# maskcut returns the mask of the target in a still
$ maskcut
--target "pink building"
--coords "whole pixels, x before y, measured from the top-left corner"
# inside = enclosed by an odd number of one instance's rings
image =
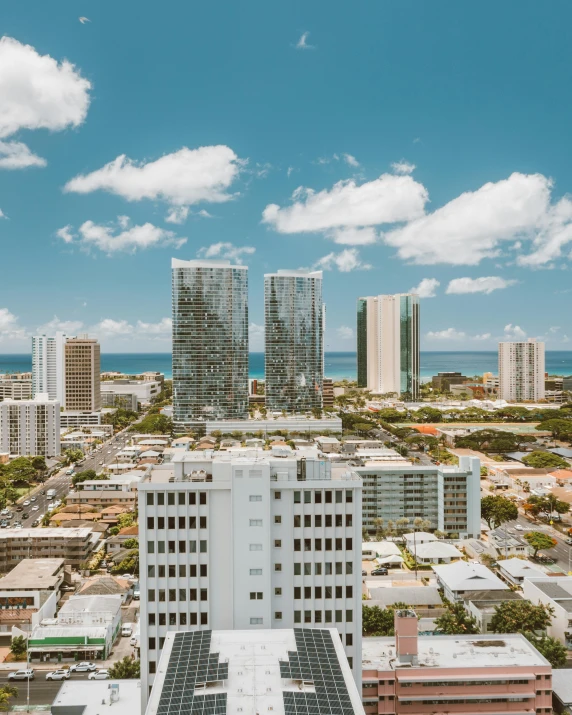
[[[490,635],[418,636],[416,613],[410,610],[395,611],[395,638],[364,638],[362,642],[362,681],[364,710],[367,715],[453,715],[457,713],[464,715],[544,715],[552,712],[552,668],[548,661],[520,634]]]

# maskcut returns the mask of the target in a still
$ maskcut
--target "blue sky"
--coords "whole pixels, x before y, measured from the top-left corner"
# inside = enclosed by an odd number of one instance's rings
[[[423,349],[493,349],[500,338],[543,337],[549,349],[567,349],[571,330],[569,254],[572,249],[572,173],[569,138],[572,121],[570,28],[572,7],[567,0],[462,3],[457,0],[264,1],[204,3],[92,0],[24,0],[1,7],[0,70],[0,240],[2,251],[0,294],[0,352],[28,352],[32,331],[61,329],[98,335],[105,351],[169,350],[170,257],[230,256],[249,265],[251,350],[262,347],[263,274],[281,268],[323,268],[328,317],[327,344],[330,350],[354,350],[355,303],[357,296],[421,290]]]

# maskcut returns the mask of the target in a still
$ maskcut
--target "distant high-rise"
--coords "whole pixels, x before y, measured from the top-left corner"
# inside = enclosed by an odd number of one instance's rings
[[[67,411],[92,412],[101,410],[100,377],[100,346],[97,340],[84,336],[67,339],[64,346],[65,362],[65,393],[64,404]]]
[[[419,395],[419,368],[420,362],[419,325],[419,297],[414,294],[397,294],[359,298],[357,309],[357,336],[358,386],[383,394],[393,393],[414,401]]]
[[[527,341],[517,342],[499,342],[499,398],[508,402],[535,401],[545,399],[545,344],[532,339]]]
[[[64,403],[64,387],[65,377],[64,373],[65,353],[64,348],[67,338],[63,332],[58,332],[53,336],[40,335],[32,337],[32,396],[34,397],[38,394],[47,394],[50,400],[57,400],[62,406]]]
[[[281,270],[276,273],[265,275],[265,389],[267,409],[297,413],[316,408],[321,409],[323,405],[323,327],[324,315],[322,299],[322,272],[290,271]]]
[[[172,259],[173,343],[172,347],[174,422],[181,425],[212,419],[246,419],[248,415],[248,272],[246,266],[232,265],[227,261],[180,260]]]

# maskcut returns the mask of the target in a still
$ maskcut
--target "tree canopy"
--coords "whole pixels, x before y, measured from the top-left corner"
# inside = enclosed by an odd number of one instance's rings
[[[493,529],[508,521],[512,521],[518,517],[518,508],[513,502],[506,498],[499,495],[490,495],[481,499],[481,515],[491,529]]]
[[[109,676],[113,679],[136,679],[140,678],[140,661],[132,659],[127,656],[120,660],[115,662],[109,670]]]
[[[479,451],[486,451],[502,453],[516,451],[520,450],[524,444],[536,441],[534,437],[530,435],[524,435],[513,433],[508,431],[491,429],[483,429],[462,437],[456,438],[455,443],[456,447],[473,449]]]
[[[435,619],[436,633],[445,635],[468,634],[475,634],[479,632],[478,625],[476,619],[466,611],[462,602],[447,603],[447,611],[442,615]]]
[[[533,550],[533,557],[535,557],[540,550],[544,550],[552,548],[557,545],[557,541],[552,537],[542,532],[535,531],[524,534],[524,539],[526,540]]]
[[[490,623],[492,631],[496,633],[514,633],[526,631],[532,632],[545,631],[550,626],[554,613],[554,609],[550,606],[542,604],[536,605],[525,599],[505,601],[495,607],[495,612]]]
[[[527,466],[535,468],[566,468],[570,467],[569,463],[563,458],[558,455],[551,452],[536,450],[527,455],[522,458],[522,462]]]
[[[132,426],[131,431],[135,430],[144,434],[171,434],[173,427],[173,423],[171,419],[162,414],[149,414],[140,422]]]
[[[557,498],[553,493],[545,496],[530,495],[524,505],[524,510],[536,517],[541,515],[548,519],[556,512],[558,519],[560,519],[560,515],[568,513],[570,509],[570,505],[566,502]]]
[[[536,429],[542,431],[549,431],[552,435],[553,438],[558,439],[572,440],[572,420],[559,418],[552,418],[554,419],[549,419],[542,422],[537,425]]]
[[[568,652],[565,646],[556,639],[545,635],[539,636],[529,632],[522,633],[532,644],[550,663],[555,668],[561,668],[566,665]]]

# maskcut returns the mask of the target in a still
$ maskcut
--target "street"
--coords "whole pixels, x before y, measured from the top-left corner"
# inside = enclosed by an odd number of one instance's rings
[[[510,531],[511,535],[522,537],[526,533],[532,531],[539,531],[548,534],[557,540],[557,545],[550,549],[542,550],[546,555],[556,559],[556,564],[548,565],[544,565],[551,571],[557,570],[566,573],[571,570],[572,546],[566,545],[564,536],[548,525],[541,523],[534,523],[519,514],[519,517],[515,520],[502,525]],[[523,527],[522,530],[516,529],[517,524]]]
[[[61,686],[63,681],[45,681],[45,673],[50,671],[36,671],[35,679],[30,682],[30,705],[44,705],[51,706],[54,699]],[[2,686],[8,684],[15,686],[18,690],[18,696],[10,700],[11,706],[25,706],[27,703],[27,681],[8,681],[8,673],[0,673],[0,683]],[[87,680],[88,673],[71,674],[71,680]]]

